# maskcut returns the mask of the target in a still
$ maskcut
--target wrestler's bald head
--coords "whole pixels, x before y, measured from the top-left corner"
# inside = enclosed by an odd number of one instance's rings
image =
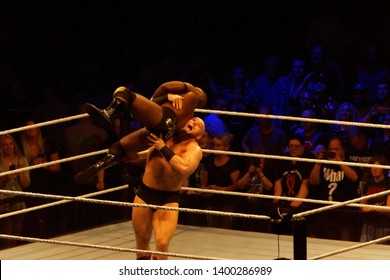
[[[196,122],[197,124],[198,122],[200,129],[201,127],[201,133],[203,134],[205,130],[205,125],[204,121],[200,118],[198,117],[194,117],[194,119]]]

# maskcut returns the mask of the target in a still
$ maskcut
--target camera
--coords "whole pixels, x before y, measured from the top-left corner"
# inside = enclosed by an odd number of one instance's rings
[[[335,152],[331,152],[327,151],[324,153],[324,158],[326,159],[330,159],[335,158],[336,155]]]
[[[250,160],[250,164],[256,167],[257,169],[260,165],[260,158],[253,158]]]

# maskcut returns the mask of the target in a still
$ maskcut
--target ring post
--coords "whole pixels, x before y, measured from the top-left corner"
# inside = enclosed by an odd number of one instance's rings
[[[299,217],[301,218],[293,218],[293,239],[294,249],[293,247],[294,255],[294,260],[307,260],[307,240],[306,221],[304,217]]]

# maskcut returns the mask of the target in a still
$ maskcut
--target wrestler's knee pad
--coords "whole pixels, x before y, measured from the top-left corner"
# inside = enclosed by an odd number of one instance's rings
[[[134,92],[127,88],[123,86],[119,86],[114,92],[113,95],[114,99],[116,98],[121,100],[127,104],[127,106],[131,104],[136,97],[136,95]]]
[[[162,107],[163,115],[162,113],[162,118],[158,126],[152,128],[148,127],[147,128],[150,132],[156,135],[160,135],[161,132],[163,138],[165,141],[172,137],[175,131],[176,127],[176,115],[173,110],[167,107]]]

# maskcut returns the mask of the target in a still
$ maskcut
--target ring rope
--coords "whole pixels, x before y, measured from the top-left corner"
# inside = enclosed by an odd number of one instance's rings
[[[0,130],[0,135],[10,134],[18,132],[29,129],[55,124],[63,122],[70,121],[82,118],[88,117],[90,116],[86,113],[82,114],[81,114],[63,118],[61,118],[54,120],[42,122],[30,125],[28,125],[12,129],[1,131]]]
[[[64,245],[88,248],[118,251],[122,252],[139,253],[147,253],[158,255],[177,257],[187,258],[191,259],[208,260],[226,260],[221,258],[215,258],[203,256],[200,256],[184,254],[173,253],[157,251],[145,250],[126,248],[108,246],[91,244],[75,242],[63,241],[52,239],[47,239],[28,237],[17,236],[4,234],[0,234],[0,238],[10,239],[15,240],[33,242],[50,243],[48,244]]]
[[[249,214],[229,212],[218,211],[212,210],[205,210],[189,208],[183,208],[171,207],[156,205],[125,202],[106,200],[95,199],[79,197],[73,197],[58,195],[44,194],[19,191],[0,190],[0,193],[14,194],[35,197],[39,197],[55,199],[62,200],[68,200],[80,202],[86,202],[91,203],[112,205],[130,207],[136,207],[157,209],[170,210],[187,212],[194,213],[219,215],[223,216],[223,215],[242,218],[247,218],[265,220],[270,220],[270,217],[262,215]],[[8,215],[15,212],[13,212],[0,215],[0,220],[4,215]]]
[[[390,125],[369,124],[371,123],[351,122],[316,119],[313,118],[309,119],[297,117],[281,116],[258,114],[231,112],[212,110],[196,109],[195,111],[199,112],[223,114],[252,117],[271,118],[288,120],[325,123],[329,124],[352,125],[368,127],[385,128],[385,129],[390,128]],[[34,127],[38,127],[90,116],[87,114],[83,114],[70,117],[23,127],[4,131],[0,131],[0,135],[17,132]],[[317,213],[317,212],[336,208],[342,206],[364,199],[368,199],[368,196],[327,206],[318,209],[300,213],[295,215],[302,216]],[[326,160],[316,160],[288,157],[274,156],[257,154],[253,154],[252,157],[259,157],[281,159],[289,160],[304,161],[328,163],[339,164],[339,165],[346,164],[338,162]],[[372,244],[390,239],[390,236],[371,241],[364,244],[361,244],[340,250],[337,252],[343,252],[365,246],[365,244]],[[348,165],[363,167],[376,167],[376,166],[365,164],[348,162]],[[3,172],[3,175],[8,175],[26,170],[35,169],[33,168],[22,168],[17,171]],[[93,156],[85,154],[83,155],[62,160],[62,162],[68,161],[87,156]],[[46,163],[35,166],[36,169],[58,163],[56,162]],[[243,155],[244,153],[233,152],[232,155]],[[206,152],[219,153],[214,150],[205,150]],[[156,208],[166,208],[164,207],[150,205]],[[98,152],[98,154],[107,152],[107,150]],[[386,169],[390,169],[388,166],[380,166]],[[176,208],[167,210],[178,210]],[[139,207],[144,207],[144,205],[139,205]],[[196,209],[187,209],[191,211]],[[213,212],[221,212],[219,211],[210,211]],[[318,256],[319,258],[326,255]],[[1,237],[7,235],[0,235]],[[229,154],[226,151],[225,154]],[[23,192],[24,195],[27,192]],[[69,200],[67,197],[65,200]]]
[[[295,121],[300,121],[321,123],[343,125],[349,125],[367,127],[376,128],[380,128],[389,129],[390,125],[377,124],[357,122],[341,121],[335,120],[331,120],[312,118],[306,118],[291,116],[285,116],[266,114],[258,114],[242,112],[234,112],[217,110],[201,109],[195,109],[195,112],[206,113],[224,114],[229,115],[249,117],[277,119]],[[72,116],[44,122],[41,122],[36,124],[24,126],[18,128],[0,131],[0,135],[9,134],[37,127],[41,127],[45,126],[78,119],[82,118],[89,117],[88,113],[85,113]]]
[[[351,203],[358,202],[362,200],[369,199],[385,195],[389,195],[390,194],[390,190],[389,190],[369,195],[349,200],[341,202],[339,202],[335,204],[322,207],[312,210],[305,211],[294,215],[294,217],[304,217],[309,215],[318,213],[323,212],[327,210],[331,210],[345,206]],[[389,207],[385,206],[387,209],[389,209]]]
[[[58,201],[44,204],[31,207],[2,214],[0,214],[0,219],[20,214],[22,214],[33,211],[51,207],[71,202],[70,200],[60,200]],[[128,185],[122,185],[124,186],[119,186],[115,188],[111,188],[104,190],[96,192],[85,194],[77,197],[86,197],[84,198],[92,197],[96,195],[99,195],[108,193],[120,190],[128,189]]]
[[[335,255],[356,249],[368,246],[373,244],[380,243],[385,241],[390,240],[390,235],[383,237],[373,240],[359,244],[348,247],[338,250],[320,255],[307,259],[310,260],[316,260],[323,259],[323,258]]]
[[[107,153],[108,149],[104,149],[97,151],[83,154],[62,159],[52,161],[40,164],[32,165],[29,166],[16,169],[2,172],[0,172],[0,177],[3,176],[9,175],[25,171],[28,171],[57,164],[71,161],[88,157],[102,154]]]
[[[359,163],[355,162],[335,161],[319,159],[313,159],[296,157],[284,156],[273,155],[252,153],[236,152],[228,151],[221,151],[209,149],[202,149],[202,152],[220,154],[225,154],[229,155],[238,156],[264,158],[283,160],[296,161],[308,162],[317,163],[323,163],[341,165],[345,165],[359,167],[365,167],[372,168],[378,167],[378,165],[373,164]],[[0,173],[0,177],[21,172],[40,168],[45,167],[52,165],[84,158],[107,153],[109,149],[105,149],[97,151],[83,154],[66,158],[35,165],[19,168],[14,170],[6,171]],[[381,168],[386,169],[390,169],[390,165],[381,165]]]
[[[247,193],[228,191],[217,190],[205,189],[190,187],[182,187],[183,190],[188,190],[196,192],[221,194],[237,196],[241,196],[253,198],[259,198],[274,199],[290,201],[296,201],[312,203],[323,204],[338,204],[341,202],[335,201],[321,200],[302,198],[291,197],[279,196],[260,194],[251,193]],[[389,205],[387,206],[364,204],[351,203],[346,206],[351,206],[360,208],[365,207],[380,210],[386,209],[390,209]],[[358,198],[361,200],[368,199],[372,198],[386,195],[388,191],[385,191],[373,194]]]
[[[389,194],[390,190],[377,193],[343,202],[320,200],[301,198],[278,196],[255,194],[250,194],[237,192],[205,189],[183,187],[182,190],[189,190],[206,193],[222,194],[229,195],[262,198],[276,199],[291,201],[297,201],[317,203],[327,204],[331,204],[331,205],[300,213],[294,215],[294,218],[302,217],[328,210],[332,210],[343,206],[362,207],[366,207],[376,209],[389,209],[385,206],[364,204],[356,204],[352,202],[358,202],[362,200],[369,199]],[[125,185],[113,188],[97,192],[91,193],[76,197],[59,196],[55,195],[35,193],[21,191],[0,190],[0,193],[16,194],[24,196],[40,197],[54,199],[52,198],[58,199],[58,197],[67,197],[59,202],[55,202],[19,210],[12,212],[1,214],[0,219],[3,218],[44,208],[45,205],[49,207],[68,202],[76,200],[76,198],[87,198],[92,196],[114,191],[128,188],[128,185]],[[146,204],[147,205],[154,209],[167,208],[167,210],[172,210],[188,212],[199,211],[205,211],[211,214],[218,215],[225,215],[229,216],[232,215],[237,217],[241,213],[224,212],[209,210],[204,210],[188,208],[176,208],[170,209],[170,207]],[[86,201],[93,203],[108,204],[112,205],[113,201],[109,200],[96,200],[99,202],[91,201]],[[117,202],[122,206],[131,206],[132,203],[124,202]],[[268,219],[263,216],[265,218],[261,218],[256,214],[256,219]],[[247,216],[248,214],[241,214],[246,216],[245,218],[254,218]]]
[[[228,151],[221,151],[209,149],[202,149],[202,151],[207,153],[224,154],[236,156],[242,156],[253,157],[266,158],[282,160],[297,161],[317,163],[333,164],[338,165],[345,165],[359,167],[377,168],[379,166],[375,164],[370,164],[354,162],[340,161],[336,161],[320,159],[314,159],[297,157],[283,156],[263,154],[253,153],[236,152]],[[390,169],[390,165],[381,165],[380,167],[384,169]]]
[[[334,120],[330,120],[314,118],[306,118],[291,116],[274,115],[268,114],[260,114],[240,112],[223,111],[219,110],[199,109],[195,109],[195,112],[206,113],[224,114],[229,115],[238,116],[251,117],[262,118],[277,119],[293,121],[297,121],[312,122],[329,124],[346,125],[359,126],[363,127],[380,128],[389,129],[390,125],[376,124],[370,123],[356,122],[344,121]]]

